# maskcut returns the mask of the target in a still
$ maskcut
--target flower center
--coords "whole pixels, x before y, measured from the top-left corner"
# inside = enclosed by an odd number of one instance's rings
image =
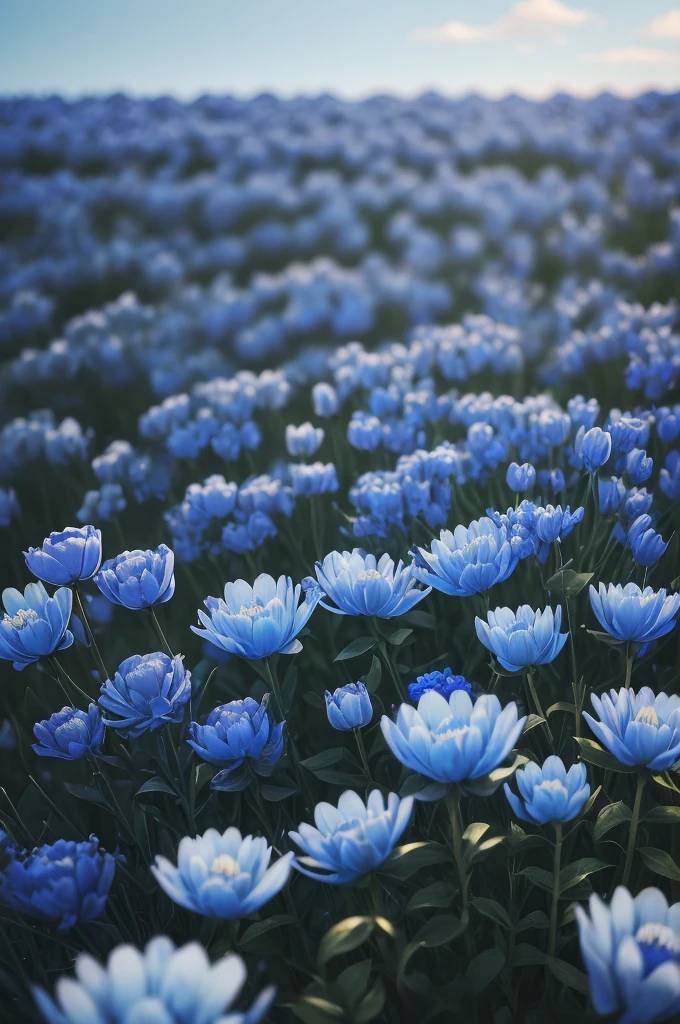
[[[224,875],[226,877],[232,877],[238,875],[241,871],[239,863],[232,857],[227,854],[222,854],[215,858],[211,865],[210,869],[211,873]]]
[[[367,569],[359,572],[356,577],[357,581],[363,580],[380,579],[382,578],[382,574],[378,571],[374,569]]]
[[[7,614],[4,617],[4,621],[9,623],[17,629],[22,629],[29,623],[35,623],[39,621],[39,617],[37,613],[34,609],[22,609],[17,610],[16,615],[12,617]]]
[[[440,741],[454,738],[459,739],[465,737],[470,730],[470,724],[464,724],[462,725],[445,728],[441,731],[434,734],[435,741]]]
[[[635,720],[647,724],[658,727],[659,723],[659,719],[656,711],[653,706],[643,706],[637,714]]]
[[[540,788],[545,789],[556,792],[561,791],[566,791],[566,788],[562,782],[558,779],[549,779],[544,781],[540,784]]]
[[[659,923],[648,923],[641,926],[638,930],[635,937],[643,957],[644,971],[645,977],[661,964],[671,960],[680,961],[680,939],[670,926]]]
[[[274,598],[266,604],[254,604],[250,606],[241,605],[239,614],[246,617],[255,618],[261,616],[270,616],[271,614],[272,607],[277,603],[278,599]]]

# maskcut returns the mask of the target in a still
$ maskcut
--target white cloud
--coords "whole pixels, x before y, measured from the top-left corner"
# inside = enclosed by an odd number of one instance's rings
[[[680,39],[680,8],[676,8],[670,10],[664,14],[654,17],[645,30],[644,35],[648,37],[661,40],[666,39]]]
[[[678,60],[678,54],[674,51],[668,51],[650,47],[629,46],[629,47],[608,49],[600,52],[583,55],[582,60],[587,62],[607,64],[611,66],[632,65],[650,65],[671,64]]]
[[[414,36],[421,41],[440,43],[471,43],[516,37],[529,38],[548,35],[557,40],[561,37],[563,30],[580,26],[594,19],[595,15],[591,11],[570,7],[558,0],[518,0],[509,11],[492,22],[482,25],[452,20],[434,28],[419,30]]]

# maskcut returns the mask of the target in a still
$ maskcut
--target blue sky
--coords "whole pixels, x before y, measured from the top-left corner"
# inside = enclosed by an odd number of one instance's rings
[[[353,98],[383,90],[409,96],[431,87],[456,96],[472,89],[495,97],[513,90],[539,97],[563,88],[587,95],[605,86],[626,94],[651,86],[665,89],[680,88],[680,8],[665,0],[466,0],[195,0],[0,0],[0,93],[56,91],[72,95],[121,89],[136,94],[170,93],[187,98],[208,90],[246,95],[267,89],[286,95],[327,91]]]

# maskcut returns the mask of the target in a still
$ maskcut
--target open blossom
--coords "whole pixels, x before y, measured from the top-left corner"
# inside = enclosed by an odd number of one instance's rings
[[[602,582],[597,589],[590,585],[590,601],[594,612],[603,628],[613,637],[620,641],[649,642],[665,635],[675,627],[680,606],[680,593],[667,594],[663,588],[656,592],[649,586],[643,590],[632,581],[624,586],[611,584],[606,587]]]
[[[567,770],[559,757],[552,755],[540,766],[531,761],[514,774],[520,796],[515,795],[510,786],[506,783],[504,788],[507,799],[517,817],[532,824],[543,825],[549,822],[562,823],[573,819],[580,813],[590,796],[586,765],[582,762],[575,763]]]
[[[53,598],[49,596],[42,583],[27,583],[23,593],[13,588],[6,588],[1,595],[6,613],[0,623],[0,658],[12,661],[14,669],[21,671],[25,666],[71,646],[73,642],[73,633],[67,628],[71,617],[72,593],[70,589],[62,587],[55,591]]]
[[[28,549],[24,554],[26,563],[30,571],[38,578],[48,583],[58,586],[68,586],[75,582],[89,579],[98,571],[102,557],[101,532],[90,525],[79,528],[71,527],[59,532],[53,532],[43,542],[41,547]]]
[[[534,611],[529,605],[523,605],[514,612],[508,608],[498,608],[487,613],[487,623],[476,616],[475,625],[479,640],[498,660],[502,667],[511,672],[518,672],[531,666],[546,664],[553,661],[566,642],[569,633],[560,633],[562,611],[559,606],[554,613],[550,607]]]
[[[418,577],[413,566],[405,566],[400,560],[396,565],[387,552],[378,559],[372,554],[366,554],[362,549],[356,548],[349,552],[333,551],[315,565],[316,575],[322,594],[321,606],[337,614],[390,618],[405,614],[430,593],[430,588],[424,589],[418,586]],[[329,605],[325,599],[334,603]]]
[[[174,554],[164,543],[154,550],[141,550],[125,551],[114,558],[103,563],[94,580],[101,592],[113,603],[134,610],[151,607],[159,603],[163,603],[171,599],[175,588],[174,565]]]
[[[517,545],[513,543],[505,525],[496,523],[487,516],[473,522],[467,527],[458,525],[454,531],[442,530],[439,539],[432,539],[430,553],[421,547],[415,550],[414,573],[418,579],[445,593],[457,596],[465,596],[486,591],[494,585],[507,579],[515,568],[519,559]]]

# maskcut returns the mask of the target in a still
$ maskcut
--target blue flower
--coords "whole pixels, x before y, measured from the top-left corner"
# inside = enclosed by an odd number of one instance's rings
[[[297,870],[311,878],[330,884],[346,884],[380,866],[389,856],[408,824],[412,813],[414,797],[400,799],[395,793],[389,793],[386,806],[381,792],[375,788],[370,793],[365,804],[357,793],[347,790],[340,796],[337,808],[325,801],[316,805],[314,813],[316,828],[306,823],[301,823],[296,831],[290,831],[289,836],[306,855],[293,861]]]
[[[612,448],[612,438],[610,434],[598,427],[593,427],[586,431],[580,426],[574,442],[574,452],[580,464],[590,473],[594,473],[609,460]]]
[[[487,517],[472,521],[468,527],[458,525],[453,532],[446,530],[440,531],[440,540],[432,539],[430,552],[418,547],[415,552],[415,575],[422,581],[447,594],[458,596],[467,596],[485,591],[508,578],[516,567],[519,557],[516,544],[511,543],[508,529],[501,523],[496,523]]]
[[[539,471],[538,476],[539,486],[548,490],[552,490],[556,495],[566,488],[566,482],[563,471],[557,467],[553,469],[544,469]]]
[[[30,851],[13,852],[9,861],[0,872],[0,903],[42,921],[58,924],[59,930],[68,930],[77,923],[97,919],[103,913],[115,870],[115,856],[102,850],[95,835],[87,841],[75,843],[60,839],[53,844],[45,844]]]
[[[271,774],[283,751],[283,721],[271,727],[267,711],[269,695],[263,697],[260,704],[250,697],[218,706],[209,715],[203,727],[196,722],[190,722],[187,741],[203,760],[224,768],[212,780],[211,787],[216,790],[235,791],[245,788],[252,779],[248,772],[237,772],[245,761],[259,775],[267,777]]]
[[[358,682],[347,684],[335,690],[333,694],[326,690],[325,695],[326,709],[329,722],[334,729],[341,731],[349,731],[356,728],[361,728],[369,724],[373,715],[373,709],[369,693],[364,683]]]
[[[277,581],[267,574],[260,574],[252,586],[241,579],[225,584],[224,599],[209,597],[204,602],[211,615],[199,610],[198,615],[204,628],[191,627],[192,631],[227,652],[251,659],[260,659],[275,653],[294,654],[303,648],[296,636],[307,622],[322,595],[317,585],[306,590],[304,601],[299,604],[302,588],[299,584],[294,587],[290,577],[280,576]]]
[[[279,857],[270,868],[271,849],[264,838],[251,836],[242,837],[238,828],[230,827],[222,835],[213,827],[194,839],[187,836],[181,840],[178,849],[178,863],[176,867],[159,854],[151,869],[159,885],[174,902],[196,913],[223,920],[240,918],[253,913],[274,897],[287,882],[293,857],[291,852]]]
[[[596,1012],[602,1015],[617,1013],[618,1024],[648,1024],[673,1018],[680,1012],[680,902],[669,906],[663,893],[658,889],[650,887],[643,890],[634,898],[624,886],[618,886],[608,907],[596,893],[590,896],[589,905],[590,915],[580,906],[575,907],[581,951],[588,975],[592,1002]]]
[[[121,717],[113,719],[104,719],[104,724],[119,731],[122,736],[136,737],[149,730],[154,731],[182,720],[185,705],[191,697],[191,673],[185,670],[182,655],[177,655],[172,659],[162,652],[155,652],[144,655],[134,655],[124,660],[119,666],[112,680],[108,679],[102,685],[99,700],[100,707]]]
[[[522,820],[537,825],[543,825],[549,822],[564,823],[579,815],[590,796],[586,765],[582,762],[575,763],[567,771],[561,759],[551,754],[540,767],[532,761],[514,773],[520,796],[514,794],[507,783],[504,787],[506,796],[515,814]]]
[[[34,575],[45,582],[58,586],[67,586],[77,581],[90,579],[98,570],[101,562],[102,555],[101,532],[92,526],[86,526],[79,528],[70,527],[61,532],[53,532],[44,541],[42,547],[29,549],[24,554],[27,566]]]
[[[332,386],[324,382],[319,382],[314,385],[312,389],[312,398],[315,415],[324,418],[328,418],[333,416],[337,413],[340,404],[337,392]]]
[[[474,704],[466,690],[454,690],[448,700],[434,690],[428,691],[420,698],[417,709],[407,704],[402,704],[399,709],[396,724],[383,715],[381,726],[386,742],[395,756],[406,767],[438,782],[446,784],[481,778],[499,767],[513,748],[523,729],[526,719],[518,719],[516,703],[511,702],[503,710],[496,695],[481,695]]]
[[[514,492],[524,492],[532,487],[536,478],[536,469],[528,462],[524,463],[520,466],[516,462],[512,462],[508,467],[506,475],[506,483]]]
[[[447,667],[442,670],[436,670],[426,674],[418,676],[415,682],[408,684],[408,691],[410,699],[417,702],[428,690],[435,690],[448,700],[451,694],[456,690],[465,690],[471,694],[472,684],[461,675],[454,675],[451,669]]]
[[[94,581],[101,592],[113,603],[134,610],[151,607],[156,604],[167,602],[173,595],[175,587],[174,566],[174,553],[164,544],[160,544],[156,550],[141,550],[125,551],[114,558],[103,563],[99,572],[94,576]]]
[[[607,587],[600,581],[598,591],[590,585],[590,601],[594,612],[603,628],[613,637],[621,642],[630,641],[645,643],[657,639],[667,634],[675,627],[677,614],[680,609],[680,594],[676,593],[667,596],[664,588],[656,592],[650,587],[643,589],[631,582],[623,586],[610,583]]]
[[[576,525],[582,521],[584,514],[584,507],[579,507],[572,514],[568,504],[563,511],[561,505],[554,507],[550,504],[543,508],[538,508],[535,520],[535,529],[538,539],[545,544],[551,544],[560,537],[567,537],[573,530]]]
[[[649,437],[649,424],[641,418],[624,415],[612,420],[608,427],[614,449],[618,452],[626,454],[636,447],[644,447]]]
[[[104,726],[97,704],[91,703],[87,713],[73,707],[65,707],[60,711],[53,714],[49,719],[36,723],[33,730],[38,743],[32,745],[34,751],[38,756],[54,757],[72,760],[80,759],[88,753],[95,754],[99,751],[104,737]]]
[[[309,465],[305,464],[290,464],[290,471],[292,488],[294,496],[310,496],[315,494],[330,493],[336,492],[340,486],[338,481],[335,467],[333,463],[324,464],[319,461]]]
[[[630,547],[636,562],[641,565],[648,567],[654,565],[662,556],[668,546],[668,542],[664,542],[662,537],[651,527],[652,521],[650,515],[644,514],[635,519],[628,532],[627,542]]]
[[[288,453],[294,457],[301,457],[314,455],[324,440],[325,433],[322,428],[316,428],[308,421],[297,427],[291,424],[286,426],[285,435],[285,442]]]
[[[599,716],[599,721],[584,711],[583,715],[596,737],[620,762],[629,766],[644,766],[659,773],[671,767],[680,756],[680,696],[661,693],[657,697],[649,687],[642,687],[637,694],[631,689],[612,690],[600,696],[591,693],[591,702],[595,711]]]
[[[62,978],[56,983],[55,1000],[42,988],[34,987],[34,996],[40,1012],[48,1024],[99,1024],[105,1020],[108,1024],[220,1024],[259,1024],[274,1000],[275,990],[271,985],[264,989],[247,1012],[236,1011],[234,1003],[247,978],[246,966],[240,956],[228,953],[211,965],[204,948],[195,941],[178,948],[167,936],[156,936],[140,951],[132,945],[119,945],[110,953],[105,969],[88,953],[80,953],[76,959],[75,978]]]
[[[476,616],[475,627],[479,640],[498,660],[502,667],[511,672],[519,672],[528,667],[552,662],[562,649],[569,633],[560,634],[562,612],[559,606],[555,612],[549,606],[542,610],[533,610],[529,605],[522,605],[514,612],[508,608],[498,608],[487,613],[487,623]]]
[[[648,457],[643,449],[634,448],[627,454],[625,462],[626,470],[632,484],[637,486],[647,481],[652,474],[654,464],[652,458]]]
[[[421,600],[429,594],[431,588],[421,589],[413,566],[404,566],[401,560],[396,565],[387,552],[378,559],[359,548],[355,548],[351,551],[330,552],[322,562],[315,562],[316,576],[323,595],[334,602],[334,606],[321,601],[322,607],[337,614],[391,618],[407,613]]]
[[[598,478],[598,492],[599,510],[602,515],[619,512],[618,511],[626,495],[626,488],[622,480],[612,475],[609,479]]]
[[[664,466],[659,473],[659,487],[666,497],[671,501],[675,501],[680,495],[680,452],[673,450],[665,457]]]
[[[23,595],[13,587],[3,590],[2,597],[5,610],[4,618],[0,622],[0,659],[12,660],[14,669],[21,671],[26,665],[37,661],[41,658],[70,647],[73,642],[73,635],[67,627],[71,616],[72,602],[72,591],[66,588],[56,590],[53,597],[49,597],[42,583],[27,583]]]

